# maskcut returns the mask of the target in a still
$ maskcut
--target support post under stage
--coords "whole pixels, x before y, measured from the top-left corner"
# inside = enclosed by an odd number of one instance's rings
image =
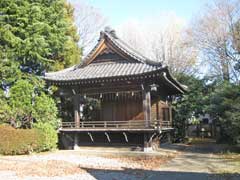
[[[149,152],[153,151],[152,144],[152,142],[151,137],[149,133],[144,133],[144,144],[143,151],[145,152]]]
[[[79,144],[79,139],[78,134],[76,131],[74,134],[74,144],[73,148],[74,150],[78,150],[79,149],[79,145],[78,142]]]
[[[149,86],[143,85],[142,86],[142,92],[143,108],[144,118],[145,124],[145,128],[149,128],[150,127],[151,115],[151,91]],[[152,141],[150,141],[150,139],[151,135],[148,133],[144,133],[144,134],[143,151],[146,152],[152,151]]]

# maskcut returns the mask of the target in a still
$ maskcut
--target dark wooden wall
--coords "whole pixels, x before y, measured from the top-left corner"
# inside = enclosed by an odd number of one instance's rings
[[[143,109],[142,100],[129,100],[127,101],[118,101],[110,102],[104,101],[106,102],[101,102],[100,117],[101,118],[97,120],[108,121],[116,121],[137,120],[144,120],[144,116]],[[158,101],[156,100],[151,102],[151,119],[154,120],[158,120],[163,119],[161,120],[166,120],[170,117],[168,117],[168,113],[166,113],[166,109],[168,112],[168,104],[167,104],[163,101]]]
[[[106,102],[102,102],[101,104],[100,117],[101,119],[99,120],[110,121],[117,121],[136,120],[143,120],[144,118],[143,112],[142,101],[138,100],[131,100],[127,101],[122,101]]]

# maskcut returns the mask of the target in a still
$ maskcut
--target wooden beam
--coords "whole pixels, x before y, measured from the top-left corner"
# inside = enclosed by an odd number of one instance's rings
[[[121,86],[114,84],[115,85],[106,84],[105,85],[101,87],[99,85],[98,87],[94,86],[87,88],[82,89],[79,93],[82,94],[92,94],[107,93],[111,92],[112,93],[134,91],[141,91],[141,86],[139,85],[121,85]]]
[[[93,143],[94,141],[92,134],[89,132],[87,133],[90,138]]]
[[[105,133],[104,133],[107,138],[108,142],[111,142],[109,135],[106,131]]]
[[[87,65],[91,63],[103,50],[107,48],[106,44],[104,39],[102,39],[98,46],[94,51],[90,57],[88,57],[88,59],[86,63]]]
[[[142,91],[143,107],[143,111],[144,115],[145,125],[146,128],[150,126],[151,116],[151,97],[150,88],[146,86],[143,86],[142,84]]]
[[[147,128],[142,129],[144,128],[139,129],[123,128],[112,128],[114,129],[108,128],[62,128],[64,129],[59,129],[59,131],[64,132],[137,132],[142,133],[147,132],[151,133],[149,132],[158,132],[158,130],[153,128],[149,129],[151,128],[145,129]],[[174,129],[172,128],[164,128],[160,131],[164,132],[167,131],[171,131]]]
[[[128,138],[126,133],[124,131],[123,134],[126,142],[128,142]]]

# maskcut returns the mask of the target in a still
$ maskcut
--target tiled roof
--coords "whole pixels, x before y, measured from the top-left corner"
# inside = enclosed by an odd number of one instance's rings
[[[162,67],[161,63],[150,60],[139,53],[129,46],[116,36],[115,31],[109,29],[105,29],[105,31],[101,32],[100,38],[97,44],[89,54],[84,59],[81,64],[56,72],[46,73],[44,79],[50,82],[65,83],[65,82],[69,83],[72,81],[82,82],[86,82],[86,80],[104,80],[104,78],[132,77],[137,76],[153,74],[156,72],[163,72],[163,76],[169,84],[173,86],[181,92],[185,91],[183,86],[173,78],[166,67]],[[123,54],[122,59],[114,59],[110,61],[106,61],[91,63],[97,57],[96,53],[98,49],[104,41],[107,41],[114,50],[118,53]]]
[[[123,76],[140,75],[144,73],[153,71],[162,68],[161,63],[152,61],[142,55],[129,46],[116,36],[115,31],[114,31],[106,27],[105,31],[102,31],[98,42],[91,52],[85,57],[81,64],[73,67],[56,72],[50,73],[46,73],[44,79],[51,81],[62,81],[81,80],[101,78],[115,77],[119,76]],[[133,62],[125,63],[121,62],[121,60],[111,62],[99,63],[92,63],[88,64],[89,59],[94,55],[95,51],[99,46],[101,41],[105,40],[109,42],[116,48],[121,52],[125,54],[130,58],[134,59],[134,64]],[[123,61],[126,59],[122,59]],[[124,61],[127,62],[129,61]]]
[[[87,65],[89,66],[74,68],[69,68],[69,69],[53,73],[46,73],[45,78],[46,80],[61,81],[82,80],[90,79],[103,78],[114,77],[123,76],[140,75],[149,72],[154,71],[158,69],[162,69],[162,68],[158,66],[154,66],[142,63],[94,63],[92,64]]]
[[[109,31],[104,31],[104,35],[108,37],[113,43],[115,45],[122,51],[124,52],[133,58],[139,61],[139,62],[146,63],[148,64],[161,66],[161,63],[159,62],[153,61],[144,56],[140,53],[131,47],[115,35],[112,35],[113,32]]]
[[[92,56],[99,45],[103,39],[106,39],[112,42],[113,45],[121,51],[136,60],[136,62],[143,63],[160,66],[163,65],[159,62],[153,61],[144,56],[140,53],[131,47],[123,41],[116,35],[115,31],[107,27],[106,27],[104,31],[102,31],[101,30],[100,37],[97,44],[95,46],[89,53],[82,61],[77,67],[79,67],[84,66]]]
[[[181,93],[185,91],[185,88],[178,82],[173,78],[169,72],[167,67],[162,67],[161,63],[153,61],[145,57],[130,47],[120,39],[116,36],[115,31],[109,29],[105,29],[105,31],[101,32],[100,38],[97,44],[89,54],[84,59],[81,64],[56,72],[48,73],[45,74],[44,79],[51,83],[61,85],[61,84],[82,83],[96,82],[108,80],[108,78],[120,79],[131,78],[135,79],[135,76],[143,78],[161,76],[163,80],[175,89],[176,91]],[[101,58],[103,58],[101,61],[96,58],[100,54],[99,51],[104,52],[102,49],[104,44],[109,48],[115,53],[119,55],[117,58],[114,56],[110,56],[110,60],[105,56]]]

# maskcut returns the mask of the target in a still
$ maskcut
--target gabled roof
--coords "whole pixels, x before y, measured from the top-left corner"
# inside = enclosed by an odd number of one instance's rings
[[[68,70],[54,73],[47,73],[46,77],[44,78],[47,80],[54,80],[58,81],[58,80],[62,81],[81,80],[89,79],[104,78],[115,77],[128,76],[142,74],[160,69],[161,69],[161,67],[146,65],[148,64],[138,63],[94,63],[89,65],[82,68],[72,68]]]
[[[135,50],[129,46],[119,38],[116,35],[115,31],[108,28],[104,28],[106,29],[100,33],[100,37],[97,44],[83,60],[79,65],[76,65],[70,68],[59,71],[58,72],[46,73],[44,78],[49,81],[68,81],[75,80],[100,78],[109,77],[124,76],[140,74],[152,71],[157,69],[161,69],[162,67],[161,63],[153,61],[145,57]],[[119,58],[114,58],[103,62],[95,63],[100,56],[104,53],[110,53],[108,52],[117,54]]]
[[[147,58],[129,46],[119,38],[116,35],[115,31],[108,28],[104,28],[106,29],[100,33],[100,37],[97,44],[83,60],[81,63],[70,68],[59,71],[58,72],[46,73],[44,79],[48,82],[54,84],[70,84],[72,83],[85,84],[88,82],[97,82],[104,81],[104,79],[115,78],[115,79],[124,78],[147,77],[152,77],[156,75],[160,76],[160,74],[167,74],[165,82],[166,82],[172,86],[179,92],[184,92],[184,88],[171,76],[167,68],[168,67],[162,67],[161,63],[153,61]]]
[[[142,63],[150,65],[159,66],[163,65],[159,62],[153,61],[147,58],[140,53],[138,52],[128,45],[117,36],[115,31],[111,29],[108,27],[106,27],[105,30],[100,32],[100,37],[97,44],[95,46],[90,52],[83,60],[82,62],[78,67],[84,66],[90,64],[98,54],[99,54],[107,47],[118,53],[124,58],[127,60],[131,59],[137,63]]]

